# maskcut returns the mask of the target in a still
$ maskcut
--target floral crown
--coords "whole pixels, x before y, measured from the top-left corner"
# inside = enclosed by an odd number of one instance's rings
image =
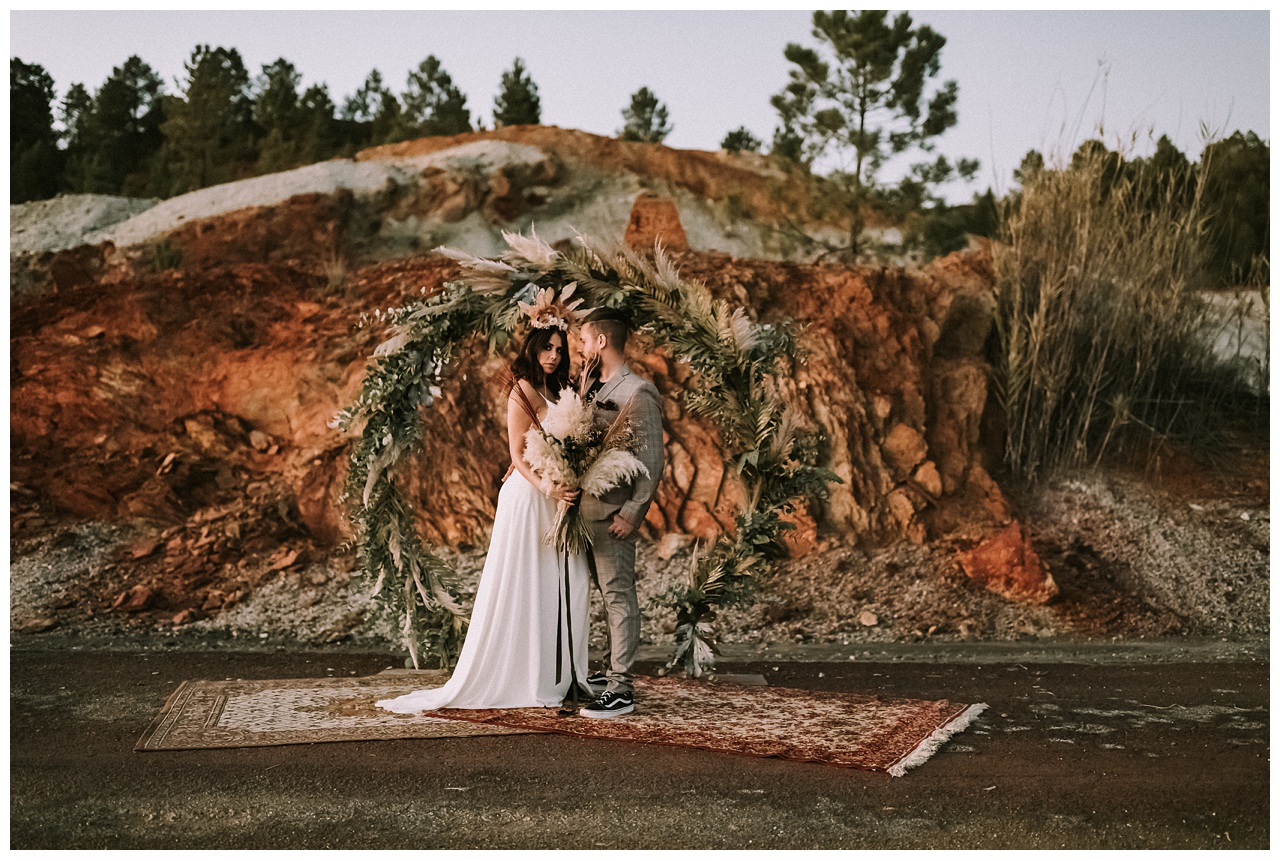
[[[518,302],[520,310],[529,317],[531,327],[540,329],[553,328],[565,331],[576,322],[575,309],[584,302],[582,298],[567,302],[577,287],[576,282],[571,282],[562,289],[557,300],[554,288],[548,287],[539,291],[533,304]]]

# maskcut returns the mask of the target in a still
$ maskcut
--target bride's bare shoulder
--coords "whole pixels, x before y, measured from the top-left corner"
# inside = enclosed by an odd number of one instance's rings
[[[516,379],[514,385],[509,389],[508,396],[508,400],[521,400],[521,393],[523,396],[523,400],[531,406],[536,407],[543,399],[534,386],[527,379]]]

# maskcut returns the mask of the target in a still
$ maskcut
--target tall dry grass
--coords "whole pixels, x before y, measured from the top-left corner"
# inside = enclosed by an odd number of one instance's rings
[[[995,384],[1007,427],[1005,460],[1015,476],[1031,481],[1055,469],[1095,465],[1111,455],[1133,454],[1174,438],[1205,454],[1215,443],[1223,415],[1251,399],[1246,369],[1216,356],[1213,347],[1224,316],[1205,299],[1203,274],[1205,219],[1201,184],[1180,190],[1141,171],[1115,173],[1115,162],[1100,154],[1026,179],[1020,198],[1010,200],[1002,216],[1002,239],[993,246],[998,302],[997,324],[1001,345]]]

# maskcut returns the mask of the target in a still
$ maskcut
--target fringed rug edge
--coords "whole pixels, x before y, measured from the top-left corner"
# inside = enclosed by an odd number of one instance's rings
[[[956,716],[946,722],[924,739],[912,750],[888,769],[889,775],[895,777],[904,776],[908,769],[919,766],[933,756],[941,746],[953,736],[967,729],[974,720],[989,707],[986,703],[979,703],[968,706]]]
[[[649,744],[758,758],[773,758],[784,761],[821,764],[842,768],[883,773],[896,777],[904,776],[907,770],[918,766],[926,761],[954,735],[964,731],[988,706],[985,702],[967,706],[936,729],[894,764],[886,769],[882,766],[866,766],[822,759],[757,752],[673,741],[638,738],[595,736],[576,731],[571,728],[548,727],[539,731],[586,739],[603,740],[625,743]],[[466,709],[440,709],[434,713],[444,719],[495,725],[511,728],[522,728],[518,724],[513,726],[499,717],[476,717],[465,715]]]
[[[133,752],[140,752],[159,751],[150,748],[148,745],[164,725],[171,712],[183,696],[188,692],[190,688],[199,682],[183,680],[179,685],[167,698],[160,711],[148,726],[133,748]]]

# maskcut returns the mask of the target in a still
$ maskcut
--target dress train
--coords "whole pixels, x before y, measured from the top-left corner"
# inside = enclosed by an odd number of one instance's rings
[[[585,556],[569,555],[542,541],[554,521],[558,502],[547,497],[517,471],[510,473],[499,494],[491,539],[466,636],[453,674],[444,685],[376,702],[379,708],[398,713],[414,713],[441,708],[507,708],[559,706],[569,692],[573,668],[580,683],[587,677],[588,567]],[[557,682],[557,653],[560,672]]]

